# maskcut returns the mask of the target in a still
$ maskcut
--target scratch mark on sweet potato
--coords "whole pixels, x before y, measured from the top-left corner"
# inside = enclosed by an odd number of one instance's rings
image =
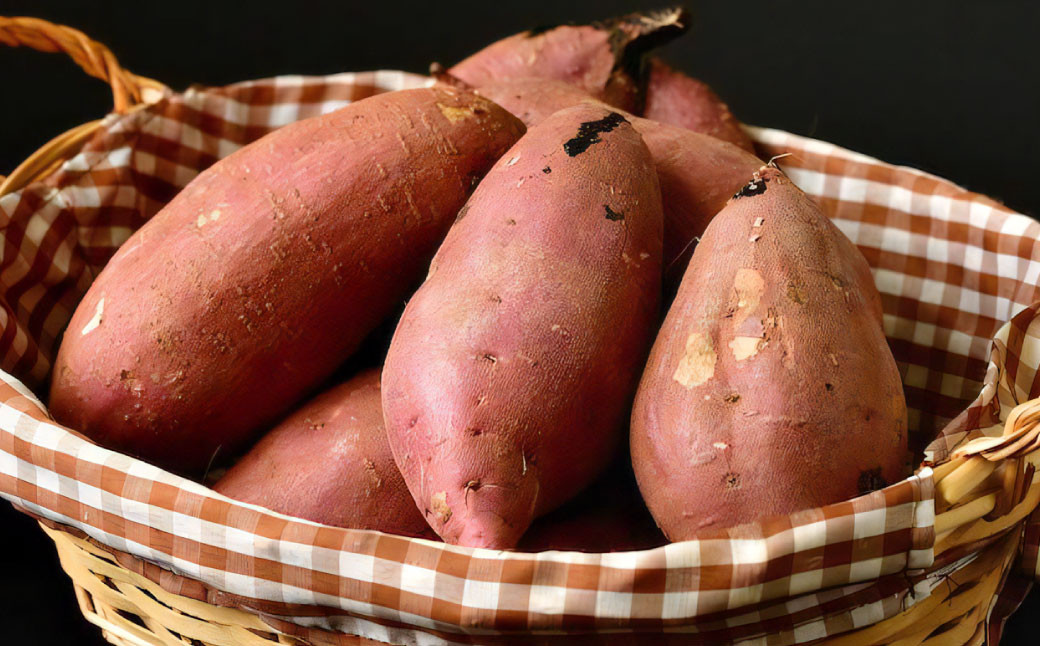
[[[81,336],[87,334],[100,326],[102,322],[105,299],[100,298],[95,308],[95,312],[93,316],[83,328],[81,331]]]
[[[447,503],[445,491],[435,492],[431,497],[430,502],[431,511],[437,516],[440,523],[444,524],[448,522],[452,516],[452,511]]]
[[[727,346],[732,350],[735,360],[742,361],[755,356],[764,345],[763,339],[758,337],[742,336],[736,336]]]

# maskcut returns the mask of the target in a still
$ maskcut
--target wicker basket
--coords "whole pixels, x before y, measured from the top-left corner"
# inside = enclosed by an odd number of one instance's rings
[[[910,582],[910,598],[921,582],[932,581],[924,598],[915,602],[899,601],[904,609],[885,616],[853,618],[851,625],[827,627],[819,641],[834,644],[981,644],[999,638],[1001,620],[1014,610],[1026,587],[1014,566],[1021,557],[1031,515],[1040,503],[1040,482],[1033,476],[1040,457],[1040,398],[1005,406],[1005,411],[986,432],[955,443],[952,450],[918,472],[923,481],[934,482],[934,534],[929,535],[933,558],[928,568],[896,574]],[[275,644],[345,644],[378,643],[364,638],[284,621],[272,608],[250,607],[234,596],[106,545],[69,526],[40,517],[42,530],[55,542],[64,571],[71,577],[83,615],[114,644],[232,646]],[[75,30],[34,19],[0,17],[0,43],[66,53],[87,72],[111,84],[117,113],[129,113],[161,99],[168,90],[158,82],[133,75],[121,68],[109,50]],[[0,178],[0,197],[51,176],[65,161],[71,159],[103,124],[96,120],[54,138],[5,178]],[[609,633],[574,640],[661,643],[661,635],[636,632],[612,640]],[[29,394],[15,387],[4,406],[30,411],[34,405]],[[1025,568],[1036,572],[1034,544]],[[874,587],[878,599],[885,599],[881,580]],[[511,643],[527,642],[523,634],[513,635]],[[789,643],[778,639],[754,643]]]

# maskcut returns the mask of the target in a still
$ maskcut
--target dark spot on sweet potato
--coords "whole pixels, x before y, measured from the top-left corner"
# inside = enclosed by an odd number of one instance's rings
[[[858,490],[861,495],[883,488],[888,484],[881,474],[881,467],[865,470],[860,473],[857,484]]]
[[[624,213],[614,211],[609,205],[604,205],[606,219],[613,221],[619,221],[624,220]]]
[[[500,296],[496,295],[491,295],[489,298],[490,301],[495,303],[497,304],[502,302],[502,298]]]
[[[735,489],[740,487],[740,479],[739,474],[729,472],[724,477],[725,489]]]
[[[475,491],[481,489],[481,484],[479,480],[471,480],[465,484],[465,489]]]
[[[547,166],[543,168],[542,171],[545,174],[550,174],[551,172],[551,168],[548,166]]]
[[[627,123],[626,119],[618,113],[612,112],[602,119],[581,123],[576,136],[564,143],[563,147],[566,154],[571,157],[575,157],[589,149],[592,145],[601,141],[600,135],[612,131],[622,123]]]
[[[471,428],[467,429],[468,434],[472,437],[479,437],[483,432],[481,429],[477,428]]]
[[[468,212],[470,205],[467,203],[460,209],[454,222],[458,222],[462,220]]]
[[[414,416],[409,420],[408,424],[408,428],[412,428],[416,426],[418,420],[418,416]]]
[[[733,199],[738,199],[758,195],[764,193],[766,190],[766,180],[762,178],[755,178],[739,190],[733,197]]]
[[[724,401],[728,403],[737,403],[740,399],[740,395],[737,393],[732,393],[724,397]]]
[[[496,364],[498,360],[496,356],[490,353],[484,353],[480,358],[493,364]]]
[[[134,377],[130,371],[124,369],[120,371],[119,377],[121,381],[125,381]]]
[[[825,389],[829,392],[833,391],[835,389],[834,388],[833,384],[829,383],[825,383]]]
[[[512,226],[517,224],[516,220],[512,218],[510,218],[506,220],[506,224]]]

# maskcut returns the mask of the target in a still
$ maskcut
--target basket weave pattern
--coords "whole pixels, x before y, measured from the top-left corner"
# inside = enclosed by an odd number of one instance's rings
[[[21,167],[0,186],[3,249],[0,283],[0,495],[43,520],[75,585],[84,612],[116,644],[360,643],[355,635],[392,643],[632,643],[715,643],[744,640],[764,644],[806,643],[821,639],[855,644],[980,643],[998,638],[1002,622],[1028,588],[1020,573],[1037,576],[1040,484],[1034,484],[1040,380],[1040,287],[1040,225],[990,200],[923,173],[887,165],[833,146],[773,130],[750,129],[763,158],[792,153],[780,162],[793,181],[818,200],[869,260],[884,301],[886,333],[902,373],[908,400],[912,443],[925,450],[926,464],[914,477],[855,500],[701,536],[654,550],[615,554],[546,553],[535,555],[469,549],[363,531],[323,527],[231,501],[198,484],[97,446],[52,422],[32,391],[45,383],[61,332],[93,277],[129,235],[207,165],[281,125],[340,107],[376,92],[423,85],[427,78],[396,72],[279,78],[176,93],[122,71],[111,55],[72,29],[0,17],[0,42],[67,51],[90,72],[110,81],[116,94],[116,113],[45,145],[37,161]]]

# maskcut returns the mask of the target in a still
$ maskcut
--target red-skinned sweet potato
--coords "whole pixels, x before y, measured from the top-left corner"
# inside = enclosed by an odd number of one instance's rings
[[[633,465],[642,493],[656,521],[671,541],[690,538],[699,530],[741,524],[769,514],[781,514],[837,502],[902,478],[907,446],[905,403],[899,373],[879,323],[880,299],[875,286],[863,284],[869,273],[865,259],[809,198],[775,167],[764,167],[712,221],[698,247],[652,351],[640,385],[632,417],[631,442]]]
[[[529,131],[483,179],[435,257],[427,279],[408,304],[391,343],[383,374],[383,401],[388,437],[397,463],[417,503],[440,536],[450,543],[497,548],[513,547],[532,519],[560,505],[592,481],[614,452],[657,313],[660,288],[661,218],[659,189],[648,151],[633,127],[619,114],[597,106],[578,106],[560,112]]]
[[[522,123],[484,98],[454,89],[435,88],[388,93],[357,102],[333,113],[291,124],[241,149],[198,176],[118,251],[81,301],[64,336],[53,373],[49,407],[57,420],[109,446],[178,470],[204,468],[219,447],[229,456],[255,431],[266,427],[339,365],[421,277],[427,262],[478,179],[524,131]]]
[[[684,33],[688,26],[688,15],[682,7],[632,14],[588,25],[564,25],[552,28],[526,31],[495,42],[453,66],[449,71],[452,75],[473,86],[525,78],[536,78],[561,81],[579,88],[611,105],[634,112],[642,108],[645,83],[643,59],[646,52]]]
[[[692,255],[695,244],[714,215],[723,208],[729,199],[763,163],[758,158],[732,144],[714,137],[683,128],[625,114],[635,128],[642,136],[654,160],[660,182],[664,212],[664,273],[668,293],[674,292]],[[595,99],[581,89],[561,82],[538,79],[520,79],[513,81],[492,83],[479,87],[476,91],[502,106],[521,119],[530,128],[561,109]]]
[[[303,405],[270,431],[213,486],[215,490],[231,498],[261,506],[285,514],[332,526],[377,530],[400,535],[434,538],[433,533],[416,507],[395,463],[386,439],[381,406],[379,369],[371,369],[320,394]]]
[[[490,82],[473,89],[479,94],[495,102],[519,118],[529,128],[539,124],[553,114],[563,109],[585,102],[600,102],[592,94],[581,88],[563,81],[534,78],[520,78],[501,81]],[[447,73],[438,77],[442,82],[451,83],[456,79]]]
[[[622,456],[624,463],[617,462],[596,482],[577,497],[560,508],[536,520],[517,546],[518,550],[532,552],[549,550],[578,551],[596,553],[650,549],[666,544],[667,540],[656,525],[641,496],[632,471],[628,454]]]
[[[753,144],[727,106],[708,85],[672,68],[658,58],[651,58],[649,62],[649,76],[645,96],[645,107],[642,113],[643,117],[656,121],[681,127],[729,142],[751,153],[755,153]]]

